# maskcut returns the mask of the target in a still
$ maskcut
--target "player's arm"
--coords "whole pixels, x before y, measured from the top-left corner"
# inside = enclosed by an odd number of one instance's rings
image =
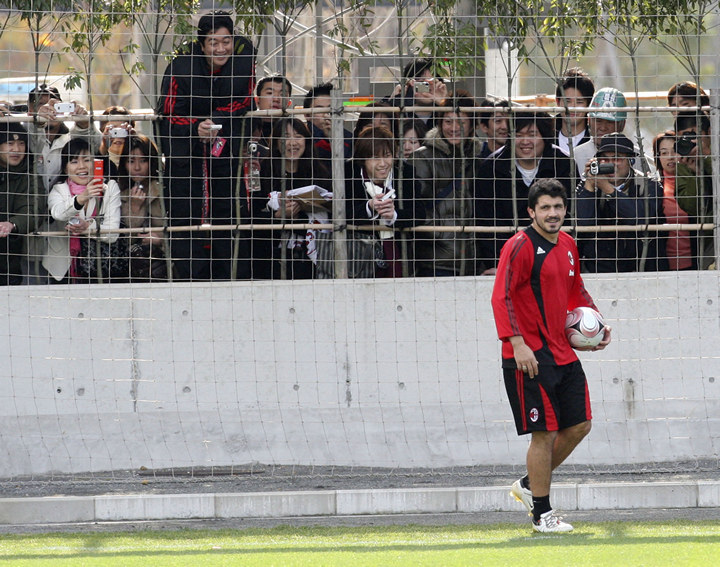
[[[503,341],[507,341],[512,345],[514,356],[518,369],[527,371],[532,379],[537,373],[537,362],[533,351],[526,343],[522,336],[517,315],[518,311],[514,305],[517,295],[517,287],[527,276],[529,268],[523,261],[524,254],[518,253],[526,242],[522,236],[513,238],[505,244],[501,253],[496,275],[492,298],[493,311],[499,338]]]
[[[585,287],[579,270],[576,271],[569,299],[568,312],[576,307],[583,306],[589,307],[601,313],[595,304],[593,299]],[[604,336],[600,344],[589,350],[603,350],[611,341],[611,327],[605,324],[604,331]],[[573,252],[576,258],[580,257],[576,247]]]

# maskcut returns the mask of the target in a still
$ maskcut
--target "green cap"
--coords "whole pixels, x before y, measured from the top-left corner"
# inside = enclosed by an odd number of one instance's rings
[[[605,87],[596,92],[590,105],[590,109],[602,109],[588,112],[589,117],[619,122],[627,119],[627,112],[621,111],[613,111],[601,110],[606,108],[621,107],[627,107],[626,99],[623,93],[615,88]]]

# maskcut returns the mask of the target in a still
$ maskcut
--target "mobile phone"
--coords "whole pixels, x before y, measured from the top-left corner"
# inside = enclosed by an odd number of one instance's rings
[[[54,104],[54,108],[56,113],[61,114],[66,114],[71,113],[75,111],[75,103],[71,102],[60,102]]]
[[[104,159],[94,159],[94,163],[93,178],[102,180],[104,176]]]
[[[109,133],[111,139],[112,138],[124,138],[128,137],[128,131],[124,128],[112,128]]]
[[[430,89],[430,83],[426,81],[422,81],[418,82],[415,82],[415,92],[420,93],[429,93]]]
[[[220,124],[214,124],[210,126],[209,125],[209,129],[213,131],[218,131],[222,129],[222,125]]]

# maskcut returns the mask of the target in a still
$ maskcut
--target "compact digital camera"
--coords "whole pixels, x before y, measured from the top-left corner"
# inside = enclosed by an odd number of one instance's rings
[[[56,113],[61,114],[67,114],[71,113],[75,111],[75,103],[71,102],[60,102],[54,104],[54,109]]]
[[[591,161],[589,171],[592,176],[602,175],[606,175],[614,173],[615,169],[613,164],[600,163],[596,161]]]

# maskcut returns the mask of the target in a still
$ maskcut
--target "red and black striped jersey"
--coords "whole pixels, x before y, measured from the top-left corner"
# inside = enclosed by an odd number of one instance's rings
[[[502,348],[503,366],[515,367],[513,348],[508,339],[513,336],[522,336],[525,342],[534,352],[539,364],[550,364],[565,365],[578,359],[567,340],[564,331],[567,312],[579,306],[595,307],[593,300],[586,290],[580,272],[578,251],[574,238],[563,232],[558,233],[558,242],[554,244],[543,237],[531,226],[509,239],[502,248],[492,296],[492,305],[499,338],[503,343]]]

